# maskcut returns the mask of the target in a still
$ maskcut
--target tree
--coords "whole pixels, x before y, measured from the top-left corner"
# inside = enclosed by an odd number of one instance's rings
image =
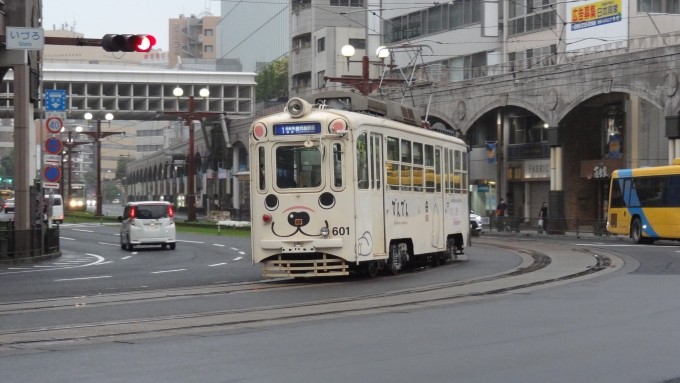
[[[117,185],[113,182],[107,182],[104,186],[104,192],[103,190],[104,195],[103,198],[107,201],[112,201],[112,200],[120,197],[121,192]]]
[[[9,155],[0,159],[0,164],[2,167],[4,171],[4,176],[10,178],[14,177],[13,176],[14,164],[14,149],[12,149]]]
[[[288,95],[288,58],[285,57],[280,59],[272,61],[266,66],[256,75],[255,80],[257,84],[256,91],[256,101],[261,101]]]
[[[87,189],[90,190],[95,189],[97,185],[97,175],[96,171],[92,170],[88,171],[88,172],[84,173],[84,179],[87,186]]]
[[[116,170],[115,177],[117,180],[121,180],[126,177],[127,169],[128,164],[133,161],[128,157],[120,157],[117,162],[117,166]]]

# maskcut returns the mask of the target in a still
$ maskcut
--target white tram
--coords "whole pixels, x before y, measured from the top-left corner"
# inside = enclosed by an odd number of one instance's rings
[[[344,91],[315,95],[311,100],[316,106],[298,98],[291,99],[283,113],[267,116],[254,122],[250,130],[252,244],[253,263],[263,263],[264,277],[302,277],[348,275],[350,271],[362,271],[373,277],[382,269],[395,273],[407,263],[428,260],[440,265],[461,253],[469,235],[467,147],[460,139],[421,127],[419,114],[412,109],[390,101],[379,101]]]

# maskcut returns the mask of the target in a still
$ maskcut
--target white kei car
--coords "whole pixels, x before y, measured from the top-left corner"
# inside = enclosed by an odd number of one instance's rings
[[[171,203],[160,201],[141,201],[137,202],[130,202],[125,205],[124,214],[117,219],[122,223],[120,231],[120,241],[122,249],[132,251],[135,246],[140,245],[161,245],[164,249],[169,247],[173,251],[176,246],[176,229],[174,221],[174,212]]]
[[[471,210],[470,213],[470,229],[476,231],[479,233],[483,232],[482,231],[482,218]]]

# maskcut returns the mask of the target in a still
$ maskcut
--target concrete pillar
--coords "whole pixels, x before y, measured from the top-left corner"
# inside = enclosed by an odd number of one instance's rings
[[[676,156],[675,143],[676,140],[674,139],[669,139],[668,142],[668,161],[669,165],[672,164],[673,161]]]
[[[566,228],[565,211],[565,193],[563,189],[563,147],[565,143],[565,127],[548,127],[548,142],[550,146],[550,191],[548,197],[548,225],[547,229],[548,233],[564,233]]]
[[[232,184],[233,192],[233,208],[238,209],[240,208],[239,200],[240,198],[238,177],[234,176],[233,179],[233,186]],[[232,147],[232,153],[233,155],[232,160],[234,172],[235,175],[239,170],[240,165],[239,162],[239,147]]]
[[[674,158],[680,158],[680,138],[676,138],[674,141],[675,147],[675,154]],[[671,164],[673,160],[674,159],[670,159]]]

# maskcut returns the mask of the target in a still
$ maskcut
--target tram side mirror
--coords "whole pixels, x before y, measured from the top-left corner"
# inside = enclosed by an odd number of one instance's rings
[[[123,217],[122,216],[118,216],[117,219],[120,223],[121,222],[123,221]]]

